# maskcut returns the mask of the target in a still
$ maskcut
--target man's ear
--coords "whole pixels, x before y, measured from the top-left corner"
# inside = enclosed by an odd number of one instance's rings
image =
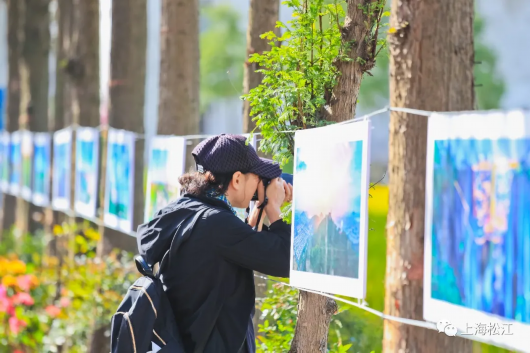
[[[243,175],[242,173],[238,171],[233,174],[231,182],[233,188],[237,190],[238,189],[241,187],[242,183],[242,179]]]

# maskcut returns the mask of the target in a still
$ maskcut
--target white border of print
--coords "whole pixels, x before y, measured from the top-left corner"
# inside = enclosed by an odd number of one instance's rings
[[[477,139],[520,138],[530,137],[530,116],[520,111],[513,111],[506,113],[501,112],[449,114],[433,114],[429,119],[427,154],[425,214],[424,299],[424,320],[432,322],[437,322],[441,320],[449,320],[458,330],[459,334],[467,332],[468,323],[512,324],[510,330],[513,335],[495,335],[489,336],[463,335],[462,337],[492,344],[524,352],[530,352],[528,340],[530,336],[530,325],[500,317],[435,299],[431,297],[431,285],[432,257],[427,255],[432,254],[432,235],[430,231],[432,227],[433,191],[433,171],[434,141],[442,139],[471,138]]]
[[[59,211],[70,211],[71,189],[71,168],[66,168],[66,181],[67,185],[66,192],[66,197],[58,197],[58,186],[59,178],[55,177],[58,175],[56,167],[58,163],[67,163],[69,166],[71,162],[72,140],[72,128],[67,128],[55,132],[53,135],[53,174],[54,176],[52,182],[52,208]],[[67,161],[59,161],[56,157],[56,150],[58,145],[62,145],[65,144],[70,145],[67,148]]]
[[[50,191],[50,165],[51,147],[50,138],[51,138],[49,133],[34,133],[33,139],[34,147],[35,152],[35,146],[43,146],[47,151],[48,160],[45,169],[45,173],[44,181],[45,189],[44,193],[35,192],[35,170],[33,169],[32,187],[33,189],[32,201],[36,206],[45,207],[49,206],[50,199],[49,195]],[[34,162],[35,158],[35,154],[33,154],[33,167],[35,164]]]
[[[30,131],[24,130],[21,133],[21,140],[20,144],[21,154],[21,174],[20,172],[21,180],[20,184],[21,186],[20,193],[22,198],[29,202],[31,201],[32,197],[33,179],[32,174],[33,176],[33,135]],[[23,159],[24,153],[24,149],[29,147],[30,151],[30,172],[29,170],[30,176],[30,187],[24,186],[23,164],[24,158]]]
[[[173,136],[156,136],[151,140],[149,152],[149,164],[147,176],[146,194],[145,198],[144,217],[145,222],[148,222],[152,217],[149,213],[151,186],[151,184],[154,178],[152,171],[152,156],[154,150],[167,150],[168,154],[167,169],[169,167],[178,185],[178,178],[184,173],[185,169],[186,153],[187,141],[185,137]],[[156,212],[159,210],[153,210]]]
[[[9,192],[10,169],[10,134],[6,131],[0,131],[0,143],[3,147],[3,154],[2,159],[3,163],[1,166],[0,175],[0,191],[4,193]],[[3,175],[4,168],[7,168],[7,180],[1,179]]]
[[[358,279],[294,270],[294,260],[292,255],[290,260],[290,284],[296,287],[359,298],[364,298],[366,293],[367,236],[368,214],[367,206],[369,181],[370,135],[371,131],[369,120],[325,127],[295,132],[295,154],[294,158],[296,162],[296,148],[309,144],[313,145],[318,141],[328,141],[335,143],[354,141],[363,141],[363,152],[361,189],[361,200],[359,238],[359,275]],[[293,199],[293,216],[291,236],[294,240],[294,211],[296,207],[296,199]],[[294,241],[291,241],[291,255],[293,252]],[[294,171],[294,180],[296,180],[296,165]]]
[[[76,152],[75,175],[75,191],[74,198],[75,196],[74,206],[75,212],[79,214],[80,216],[92,219],[96,218],[96,208],[98,192],[97,188],[98,184],[99,141],[99,131],[95,128],[83,127],[77,129],[76,138]],[[80,143],[85,141],[88,142],[93,142],[93,147],[92,152],[94,156],[92,166],[95,177],[92,181],[92,185],[89,186],[89,189],[94,190],[94,195],[91,195],[91,200],[87,203],[81,201],[76,198],[80,195],[80,181],[78,168],[79,164],[81,149]]]
[[[111,170],[111,154],[107,153],[107,166],[106,180],[105,201],[104,224],[110,227],[128,234],[131,234],[133,223],[133,204],[129,205],[127,219],[123,220],[120,219],[115,215],[108,212],[108,207],[110,195],[109,180],[109,174]],[[107,151],[110,151],[110,144],[117,144],[126,145],[129,149],[130,153],[129,154],[130,174],[129,186],[131,203],[134,203],[134,169],[135,147],[135,134],[129,131],[113,129],[111,128],[108,133],[108,147]]]

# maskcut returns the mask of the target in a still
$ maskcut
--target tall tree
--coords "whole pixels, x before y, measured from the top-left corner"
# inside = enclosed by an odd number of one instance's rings
[[[352,60],[340,60],[335,64],[340,73],[337,84],[326,96],[326,106],[323,112],[326,120],[337,122],[348,120],[353,118],[357,104],[357,100],[363,75],[374,67],[377,54],[377,49],[379,26],[382,17],[385,0],[347,0],[347,9],[344,23],[341,27],[342,39],[347,57]],[[301,290],[299,299],[298,316],[295,333],[290,352],[326,352],[329,326],[332,317],[338,308],[334,300],[317,294],[306,292]]]
[[[47,132],[49,123],[48,95],[49,79],[50,23],[49,0],[26,0],[23,52],[23,64],[27,73],[29,91],[30,103],[26,110],[27,118],[27,126],[31,132]],[[28,202],[20,199],[17,217],[23,230],[28,230],[32,234],[38,229],[42,228],[44,216],[43,209]]]
[[[20,64],[22,60],[23,30],[23,15],[24,5],[22,1],[18,0],[8,0],[8,61],[9,69],[8,73],[7,104],[7,112],[6,127],[7,131],[12,132],[19,129],[19,122],[21,99],[21,89]],[[15,222],[16,197],[5,193],[3,197],[2,214],[2,223],[0,231],[4,231],[10,229]]]
[[[249,21],[247,29],[247,57],[252,54],[262,52],[270,49],[270,46],[267,39],[261,38],[262,34],[271,31],[279,32],[279,28],[276,28],[276,24],[279,19],[279,0],[250,0],[249,15]],[[260,85],[263,78],[262,73],[256,72],[259,68],[258,63],[251,63],[247,61],[244,66],[243,94],[248,94],[250,90]],[[257,126],[250,115],[251,108],[249,100],[245,100],[243,104],[243,131],[247,133],[252,131]]]
[[[391,106],[413,108],[434,111],[449,111],[470,110],[474,109],[473,72],[473,0],[440,1],[426,0],[420,4],[413,0],[392,1],[389,41],[390,45],[390,96]],[[427,128],[427,118],[406,113],[392,112],[390,123],[389,154],[389,211],[387,225],[387,258],[385,308],[387,314],[419,320],[423,319],[424,211]],[[472,347],[471,341],[439,334],[435,331],[397,323],[384,321],[384,352],[470,352]]]
[[[162,0],[161,35],[160,43],[161,47],[159,111],[158,124],[158,132],[162,134],[173,134],[182,135],[198,133],[200,128],[199,83],[200,79],[199,72],[200,55],[199,48],[199,0]]]
[[[112,6],[112,24],[111,57],[109,107],[109,127],[127,130],[140,134],[144,134],[144,113],[146,58],[147,24],[147,0],[114,0]],[[143,138],[136,139],[134,175],[134,191],[133,224],[137,225],[143,221],[144,203],[144,161],[143,157],[145,142]],[[125,249],[131,251],[136,251],[136,242],[134,238],[105,227],[103,253],[107,253],[114,247]]]
[[[112,11],[111,50],[109,94],[109,127],[131,131],[140,134],[144,134],[144,116],[147,26],[147,0],[112,0]],[[144,138],[138,138],[135,145],[135,160],[133,172],[134,177],[133,228],[143,221],[144,201],[144,160],[143,155],[145,143]],[[105,227],[99,227],[102,238],[98,248],[98,256],[105,256],[115,248],[136,252],[136,240],[127,234]],[[94,353],[108,351],[108,340],[105,336],[106,327],[96,327],[91,343],[90,352]],[[100,173],[103,189],[106,170],[107,140],[108,132],[103,134],[101,169]],[[95,98],[99,85],[94,87],[91,96]],[[104,196],[101,203],[104,208]]]

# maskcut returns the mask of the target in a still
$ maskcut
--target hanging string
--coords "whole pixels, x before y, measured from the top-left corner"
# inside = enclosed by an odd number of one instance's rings
[[[385,314],[367,306],[365,301],[361,304],[339,297],[318,291],[293,286],[287,283],[275,280],[271,278],[255,274],[254,276],[260,278],[277,283],[281,284],[281,285],[308,292],[324,296],[356,307],[371,313],[383,319],[387,320],[401,323],[418,327],[436,330],[437,329],[435,324],[430,322],[423,321],[403,318]]]

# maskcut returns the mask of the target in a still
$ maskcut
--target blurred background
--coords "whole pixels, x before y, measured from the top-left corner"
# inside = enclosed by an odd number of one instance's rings
[[[244,133],[243,104],[242,100],[244,69],[248,55],[247,42],[247,31],[249,23],[249,0],[200,0],[199,5],[199,24],[200,58],[198,68],[200,73],[199,134]],[[477,109],[495,109],[530,108],[530,67],[527,63],[530,53],[530,0],[475,0],[475,85]],[[386,258],[386,242],[385,231],[388,197],[385,174],[388,162],[388,134],[389,114],[384,112],[373,119],[371,177],[373,182],[383,179],[382,184],[374,188],[369,202],[370,218],[367,303],[376,310],[384,310],[384,285]],[[160,103],[162,0],[148,0],[147,5],[147,25],[145,79],[145,87],[137,89],[145,91],[145,103],[143,107],[144,131],[148,141],[159,132],[158,128]],[[341,305],[339,314],[334,317],[330,331],[330,344],[348,342],[353,345],[350,352],[381,352],[383,321],[376,316],[346,305]],[[284,344],[286,340],[276,337],[280,326],[271,323],[275,320],[288,327],[296,317],[296,292],[269,285],[266,299],[261,304],[268,321],[261,320],[260,334],[265,342],[271,346]],[[111,62],[112,1],[100,0],[99,48],[100,104],[99,124],[109,123],[109,95]],[[356,114],[360,116],[387,106],[389,101],[389,58],[385,49],[378,58],[376,66],[371,72],[373,76],[364,76]],[[8,6],[6,0],[0,0],[0,130],[6,126],[6,95],[8,79]],[[51,47],[49,56],[48,107],[51,117],[56,110],[58,46],[59,25],[57,15],[58,0],[50,1],[51,21],[50,25]],[[120,278],[111,271],[126,266],[116,262],[107,272],[108,276],[100,280],[110,283]],[[293,14],[286,5],[280,5],[279,20],[287,23]],[[109,287],[115,300],[109,304],[106,314],[112,312],[115,302],[120,300],[120,288]],[[29,255],[35,251],[29,239],[22,253],[28,263],[35,260]],[[475,344],[475,352],[500,352],[505,351],[490,346]],[[71,285],[78,291],[83,279]],[[9,244],[4,241],[2,252],[8,252]],[[88,307],[86,314],[81,320],[89,318],[91,313]],[[54,229],[55,233],[62,234],[65,230]],[[90,239],[97,241],[97,236],[91,233]],[[50,344],[56,349],[63,344]]]

